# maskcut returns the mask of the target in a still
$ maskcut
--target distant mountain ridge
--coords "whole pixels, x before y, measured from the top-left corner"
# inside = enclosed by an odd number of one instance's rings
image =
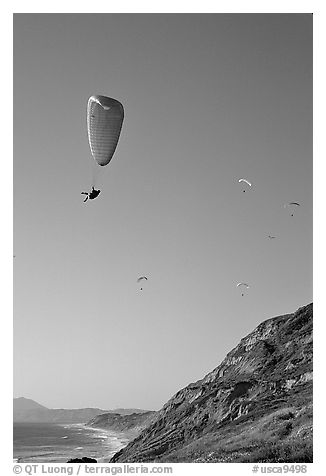
[[[312,462],[312,335],[313,305],[309,304],[293,313],[269,319],[263,322],[242,340],[225,358],[222,363],[202,379],[178,391],[153,418],[152,422],[131,442],[113,456],[110,463],[146,462]]]
[[[13,399],[13,422],[46,423],[86,423],[95,417],[101,414],[114,413],[114,414],[127,415],[135,413],[145,413],[147,410],[135,409],[127,409],[105,410],[97,408],[64,409],[50,409],[38,403],[33,400],[22,397]]]
[[[13,406],[14,412],[17,411],[42,410],[49,410],[44,406],[31,399],[29,399],[24,397],[20,397],[18,398],[14,398],[13,401]]]

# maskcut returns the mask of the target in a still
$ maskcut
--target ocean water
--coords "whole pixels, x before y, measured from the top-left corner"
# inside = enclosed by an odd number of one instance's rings
[[[128,439],[124,435],[100,429],[96,429],[80,424],[69,424],[31,423],[14,423],[13,432],[13,454],[14,460],[24,463],[38,462],[42,463],[53,462],[62,463],[66,462],[70,459],[85,456],[94,458],[99,462],[108,462],[113,455],[128,443]]]

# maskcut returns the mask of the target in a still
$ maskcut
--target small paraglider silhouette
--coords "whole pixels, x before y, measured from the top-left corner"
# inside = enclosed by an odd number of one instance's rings
[[[242,292],[241,296],[243,297],[244,295],[244,291],[243,287],[247,289],[249,289],[249,285],[246,283],[238,283],[237,286],[239,288],[243,291]]]
[[[284,208],[289,208],[291,211],[291,217],[295,216],[294,215],[294,211],[296,207],[300,207],[300,204],[297,202],[289,202],[291,203],[284,204]]]
[[[137,283],[140,283],[144,280],[148,281],[148,278],[146,276],[142,276],[137,279]],[[143,287],[141,287],[140,289],[142,292],[143,288]]]
[[[247,180],[243,178],[241,178],[237,181],[240,183],[243,183],[248,185],[251,189],[252,186],[252,183],[251,183]],[[245,186],[246,187],[244,184],[243,192],[244,194],[246,190]]]
[[[80,193],[86,195],[86,197],[84,201],[85,203],[88,199],[92,200],[96,198],[101,192],[100,190],[96,190],[93,186],[91,192],[82,192]]]

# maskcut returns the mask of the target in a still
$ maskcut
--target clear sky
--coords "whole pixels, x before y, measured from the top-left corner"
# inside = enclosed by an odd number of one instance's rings
[[[312,14],[133,14],[15,14],[14,21],[14,255],[14,393],[50,407],[137,407],[158,410],[178,389],[202,377],[219,364],[227,352],[264,319],[292,311],[312,301]],[[121,100],[125,108],[125,120],[117,150],[110,164],[100,174],[101,195],[95,201],[84,203],[80,192],[89,188],[92,177],[92,159],[87,140],[86,106],[89,95],[102,94]],[[237,180],[243,176],[252,182],[252,190],[243,193]],[[292,200],[301,203],[293,218],[283,205]],[[244,298],[235,285],[242,280],[251,285]],[[136,281],[144,273],[149,279],[141,293]]]

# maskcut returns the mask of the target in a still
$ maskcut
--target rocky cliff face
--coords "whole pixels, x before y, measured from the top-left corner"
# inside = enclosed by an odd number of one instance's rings
[[[312,461],[312,322],[313,308],[311,303],[292,314],[276,317],[265,321],[239,343],[226,357],[221,364],[199,381],[189,385],[175,394],[156,415],[153,422],[135,439],[126,447],[114,455],[111,462],[185,462],[298,461]]]

